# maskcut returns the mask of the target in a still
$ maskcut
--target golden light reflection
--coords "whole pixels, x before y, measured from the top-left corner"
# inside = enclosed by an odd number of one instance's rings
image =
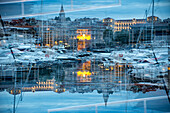
[[[77,74],[77,76],[81,76],[86,77],[87,76],[91,76],[91,72],[87,71],[83,71],[82,73],[82,71],[78,71]]]
[[[78,71],[77,74],[77,80],[80,82],[91,82],[91,72],[87,71]]]
[[[48,44],[44,45],[49,47],[51,45]]]
[[[44,82],[41,82],[39,81],[35,83],[37,84],[31,87],[24,87],[22,88],[23,92],[28,91],[33,91],[31,92],[40,91],[51,91],[55,90],[55,88],[59,85],[57,84],[56,84],[54,80],[48,80]]]
[[[88,62],[83,63],[81,67],[80,65],[80,68],[78,72],[77,73],[77,80],[80,82],[91,82],[91,77],[92,73],[90,72],[91,66],[91,61],[86,61]]]
[[[82,68],[82,70],[86,70],[90,71],[91,67],[91,61],[85,61],[87,62],[83,63]]]
[[[85,41],[78,41],[78,45],[77,49],[78,51],[84,49],[86,46]]]

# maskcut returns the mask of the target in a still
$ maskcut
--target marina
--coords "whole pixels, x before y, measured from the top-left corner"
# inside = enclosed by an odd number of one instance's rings
[[[102,16],[98,18],[91,17],[77,18],[73,20],[69,17],[65,17],[65,13],[69,15],[78,11],[77,15],[83,11],[85,13],[91,10],[99,11],[109,7],[113,8],[118,7],[126,1],[118,0],[114,1],[108,0],[107,2],[94,0],[94,1],[87,0],[81,3],[72,0],[67,2],[64,0],[62,2],[45,0],[37,1],[39,0],[7,1],[0,2],[0,15],[3,15],[0,18],[0,113],[170,113],[170,64],[169,47],[170,41],[170,19],[161,19],[154,15],[155,0],[151,0],[148,12],[145,12],[146,18],[142,19],[130,19],[120,20]],[[11,12],[8,12],[7,7],[10,4],[15,7],[21,6],[21,14],[17,15],[11,15]],[[53,5],[60,7],[60,11],[56,13],[56,8],[53,13],[46,9],[45,4],[53,10]],[[41,13],[37,13],[35,7],[38,7]],[[92,6],[91,2],[97,4],[97,6]],[[147,16],[150,10],[152,16]],[[30,17],[32,9],[34,14]],[[76,8],[79,6],[84,6],[83,8]],[[52,17],[54,14],[59,16]],[[90,9],[85,6],[91,6]],[[31,8],[28,8],[29,4]],[[28,13],[26,9],[29,9]]]

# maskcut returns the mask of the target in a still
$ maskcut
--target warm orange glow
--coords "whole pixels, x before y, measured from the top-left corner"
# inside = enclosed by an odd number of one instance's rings
[[[78,41],[78,45],[77,49],[78,51],[83,49],[87,46],[86,45],[85,41]]]
[[[100,68],[103,68],[103,66],[100,66]]]
[[[168,67],[168,70],[170,70],[170,67]]]
[[[119,65],[119,67],[123,67],[123,65]]]
[[[51,45],[48,44],[44,45],[49,47]]]
[[[78,71],[77,74],[77,80],[80,82],[91,82],[91,72],[87,71]]]
[[[77,34],[81,34],[79,35],[85,34],[89,34],[91,32],[87,29],[77,29]]]
[[[78,71],[77,74],[77,76],[83,76],[83,77],[87,76],[91,76],[91,72],[87,71],[83,71],[82,73],[82,71]]]
[[[58,92],[58,89],[56,89],[55,92]]]
[[[108,71],[109,69],[108,68],[104,69]]]
[[[82,34],[84,35],[79,35],[78,34],[77,39],[82,40],[91,40],[91,36],[90,35]]]
[[[87,29],[77,29],[77,37],[76,37],[78,40],[78,44],[76,45],[78,45],[77,49],[78,51],[83,49],[87,47],[89,44],[89,40],[91,40],[91,38],[90,31]]]
[[[90,70],[91,66],[91,61],[85,61],[87,62],[83,63],[82,68],[82,70]]]
[[[57,41],[55,41],[56,46],[57,45]]]
[[[112,20],[111,18],[110,22],[114,21]]]

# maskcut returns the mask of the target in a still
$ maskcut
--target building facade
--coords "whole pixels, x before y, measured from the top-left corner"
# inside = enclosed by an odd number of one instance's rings
[[[131,26],[138,24],[144,24],[146,23],[146,19],[138,19],[132,18],[134,19],[119,20],[115,20],[112,18],[107,17],[109,18],[105,18],[104,17],[103,22],[107,27],[108,25],[108,28],[110,28],[115,32],[123,30],[125,30],[129,31],[131,28]],[[161,19],[159,17],[153,16],[153,19],[154,23],[160,23],[161,21]],[[147,22],[150,23],[152,22],[152,16],[148,17],[147,18]]]
[[[160,23],[154,23],[153,34],[153,38],[151,33],[152,29],[152,24],[150,23],[144,24],[146,25],[140,24],[138,24],[131,26],[131,29],[129,33],[130,33],[129,42],[130,44],[135,45],[136,43],[145,44],[152,44],[150,43],[155,42],[156,45],[156,42],[160,44],[162,42],[164,42],[166,45],[168,42],[169,37],[170,39],[170,23],[166,23],[162,22]]]

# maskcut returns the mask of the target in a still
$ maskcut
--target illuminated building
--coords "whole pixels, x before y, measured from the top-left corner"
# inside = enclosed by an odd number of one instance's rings
[[[33,86],[26,87],[26,86],[22,88],[23,93],[24,92],[33,91],[31,92],[40,91],[50,91],[54,90],[55,86],[54,88],[55,84],[55,81],[53,80],[46,80],[45,82],[41,82],[41,81],[36,82],[36,84],[31,85]]]
[[[75,31],[72,30],[76,30],[76,32],[77,34],[77,30],[80,29],[88,29],[89,33],[90,34],[87,34],[91,36],[91,40],[87,41],[89,42],[88,47],[89,48],[93,48],[91,47],[95,48],[98,47],[99,44],[101,44],[102,46],[103,42],[103,32],[105,31],[106,27],[98,18],[88,18],[84,17],[86,18],[75,19],[75,20],[71,22],[71,26],[73,27],[71,32],[75,33]],[[73,36],[74,38],[74,33]]]
[[[138,24],[142,24],[146,23],[146,20],[144,19],[138,19],[132,18],[134,19],[120,20],[115,20],[114,28],[114,32],[124,30],[128,30],[129,31],[130,30],[132,25]]]
[[[110,29],[114,31],[114,27],[115,21],[114,19],[108,17],[108,18],[103,19],[104,26],[107,26],[107,29]]]
[[[128,31],[132,28],[130,27],[136,24],[142,24],[146,23],[146,19],[138,19],[132,18],[134,19],[119,20],[115,20],[111,18],[108,17],[108,18],[103,19],[103,23],[107,26],[113,29],[115,31],[113,32],[124,30],[128,30]],[[161,22],[161,18],[160,20],[159,17],[154,16],[154,22]],[[151,22],[152,20],[152,16],[151,16],[147,18],[147,22]]]
[[[153,22],[156,23],[160,23],[161,21],[161,19],[159,17],[153,16]],[[152,16],[148,16],[150,17],[147,17],[147,22],[150,23],[152,22]]]
[[[6,90],[10,93],[9,94],[15,95],[14,94],[16,95],[21,93],[21,89],[17,88],[16,88],[14,93],[14,88],[10,89],[8,89]]]
[[[84,49],[88,47],[91,39],[90,32],[88,29],[77,29],[77,37],[78,41],[77,44],[77,49],[78,51]]]

